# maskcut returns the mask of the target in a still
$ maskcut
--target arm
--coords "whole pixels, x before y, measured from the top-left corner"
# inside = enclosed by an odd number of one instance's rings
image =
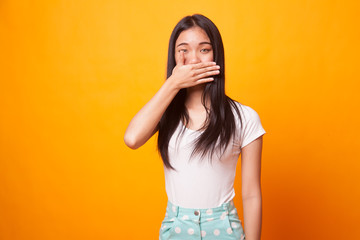
[[[184,65],[185,59],[182,52],[176,60],[177,64],[173,70],[172,74],[165,82],[157,93],[153,97],[134,117],[131,121],[126,130],[124,137],[125,144],[132,149],[136,149],[146,143],[151,136],[158,130],[157,127],[162,116],[169,105],[180,89],[190,87],[199,84],[215,80],[213,78],[208,76],[219,74],[215,71],[220,67],[213,62],[208,62]]]
[[[126,145],[131,148],[135,149],[143,145],[152,136],[156,133],[157,129],[157,125],[166,109],[179,90],[171,79],[167,79],[158,92],[154,96],[135,116],[131,121],[125,133],[124,140]]]
[[[261,156],[263,139],[261,135],[260,137],[256,139],[243,148],[241,154],[242,188],[243,211],[244,219],[244,227],[245,235],[247,240],[261,240],[262,213],[262,205],[261,180]]]

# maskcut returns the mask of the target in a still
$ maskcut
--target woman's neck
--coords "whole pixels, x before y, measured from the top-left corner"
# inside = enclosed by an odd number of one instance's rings
[[[186,108],[190,110],[201,111],[205,110],[204,109],[204,107],[202,103],[202,95],[205,88],[205,83],[204,83],[188,88],[187,89],[187,94],[186,98],[185,103]],[[208,101],[206,101],[206,105],[209,109],[210,107],[210,102]]]

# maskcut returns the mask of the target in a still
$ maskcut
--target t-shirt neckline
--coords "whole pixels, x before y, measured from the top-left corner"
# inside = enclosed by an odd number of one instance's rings
[[[181,124],[184,129],[185,127],[185,131],[186,130],[193,132],[201,133],[205,131],[203,130],[197,130],[191,129],[186,127],[182,121],[183,120],[180,120],[180,124]]]

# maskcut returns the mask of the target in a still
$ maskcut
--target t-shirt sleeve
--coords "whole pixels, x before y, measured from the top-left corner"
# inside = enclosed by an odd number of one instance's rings
[[[241,149],[259,137],[266,133],[266,132],[262,126],[260,118],[257,112],[250,107],[248,106],[244,106],[243,104],[243,114],[244,118],[242,119],[243,121],[243,127],[241,135]]]

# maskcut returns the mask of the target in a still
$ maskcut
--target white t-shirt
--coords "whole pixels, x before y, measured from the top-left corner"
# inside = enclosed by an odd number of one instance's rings
[[[256,111],[249,107],[236,102],[239,108],[243,123],[243,128],[240,133],[240,120],[233,109],[236,121],[237,131],[234,138],[230,140],[229,144],[222,157],[219,160],[219,152],[213,154],[212,165],[207,157],[200,159],[200,154],[190,158],[194,145],[192,141],[202,132],[185,128],[184,134],[178,137],[179,132],[184,128],[182,121],[179,121],[179,125],[169,141],[169,160],[171,164],[177,171],[164,167],[166,192],[169,200],[176,205],[187,208],[210,208],[217,207],[226,202],[232,200],[235,195],[234,182],[237,162],[242,148],[257,138],[266,133],[261,124],[260,118]]]

